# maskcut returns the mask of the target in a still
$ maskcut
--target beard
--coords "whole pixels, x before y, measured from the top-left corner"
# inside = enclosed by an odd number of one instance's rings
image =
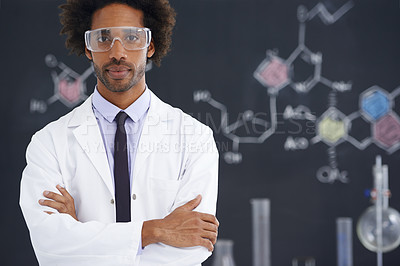
[[[143,77],[145,73],[146,67],[146,60],[138,66],[134,64],[128,63],[122,60],[118,61],[113,57],[112,61],[106,64],[101,68],[93,62],[94,69],[97,77],[104,85],[109,91],[114,92],[124,92],[129,90],[133,87],[138,84]],[[128,67],[130,72],[128,77],[122,80],[116,80],[111,78],[107,73],[107,68],[111,66],[119,66],[122,65]]]

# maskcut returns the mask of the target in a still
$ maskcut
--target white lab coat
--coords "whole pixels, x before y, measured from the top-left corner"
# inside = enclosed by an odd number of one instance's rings
[[[101,134],[92,109],[92,97],[88,98],[83,104],[56,121],[49,124],[33,136],[26,153],[27,165],[22,175],[20,197],[20,205],[28,227],[35,253],[40,264],[44,266],[66,265],[70,266],[89,265],[109,266],[126,265],[154,266],[159,265],[183,266],[188,265],[199,265],[212,254],[204,247],[176,248],[159,243],[146,246],[141,254],[138,253],[143,221],[162,218],[200,193],[203,198],[201,204],[194,210],[215,215],[217,195],[218,154],[211,130],[196,120],[165,103],[151,93],[151,104],[145,121],[133,170],[133,177],[131,193],[131,223],[115,223],[114,187]],[[47,190],[59,193],[55,188],[57,184],[63,185],[75,200],[76,212],[79,222],[66,214],[47,215],[44,211],[54,211],[53,209],[39,205],[38,200],[43,198],[42,191]]]

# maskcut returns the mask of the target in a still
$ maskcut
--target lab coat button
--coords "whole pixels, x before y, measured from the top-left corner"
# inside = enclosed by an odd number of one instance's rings
[[[136,194],[133,194],[132,197],[133,200],[136,200]]]
[[[110,203],[113,204],[114,204],[114,199],[111,199]]]

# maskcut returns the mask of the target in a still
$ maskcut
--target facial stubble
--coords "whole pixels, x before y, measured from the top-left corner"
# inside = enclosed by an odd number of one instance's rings
[[[129,90],[133,87],[138,84],[143,77],[145,73],[146,67],[146,60],[138,66],[134,64],[129,64],[118,61],[114,59],[113,61],[103,66],[102,69],[97,65],[93,62],[95,72],[97,77],[104,85],[109,91],[114,92],[124,92]],[[107,73],[107,67],[112,65],[123,65],[128,66],[133,73],[133,76],[128,81],[118,80],[114,80],[109,77]]]

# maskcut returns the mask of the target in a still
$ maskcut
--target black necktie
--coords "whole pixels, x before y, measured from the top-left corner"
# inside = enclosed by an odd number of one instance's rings
[[[128,163],[127,144],[127,138],[125,129],[124,125],[126,120],[128,116],[126,113],[121,111],[116,115],[115,119],[117,123],[117,128],[115,136],[114,149],[114,178],[115,184],[116,218],[116,222],[131,222],[131,216],[130,187],[130,183]]]

